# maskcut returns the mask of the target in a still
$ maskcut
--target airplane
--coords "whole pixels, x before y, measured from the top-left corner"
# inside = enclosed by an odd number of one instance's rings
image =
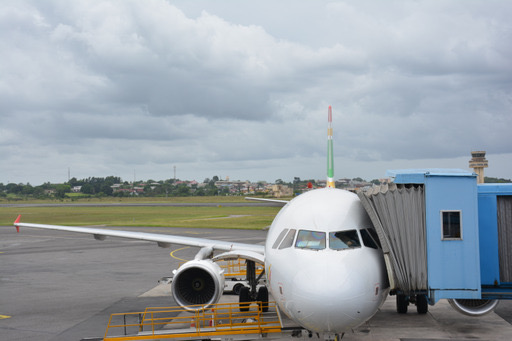
[[[191,305],[202,305],[201,309],[207,309],[220,300],[224,289],[224,275],[216,261],[241,258],[247,261],[247,279],[250,285],[241,289],[239,297],[241,311],[249,309],[247,302],[256,301],[265,309],[271,293],[281,311],[296,323],[310,332],[321,334],[326,338],[336,338],[370,319],[383,304],[389,292],[389,284],[382,251],[375,230],[357,195],[346,190],[336,189],[334,183],[332,109],[329,105],[328,112],[328,138],[327,187],[308,191],[289,201],[274,200],[284,205],[271,224],[264,246],[199,238],[93,228],[24,223],[20,222],[20,215],[14,223],[19,233],[20,227],[46,229],[91,234],[98,240],[103,240],[107,237],[119,237],[156,242],[161,248],[177,244],[201,248],[194,258],[175,270],[171,288],[172,294],[177,304],[187,309],[200,309],[187,307]],[[264,270],[260,277],[256,277],[255,262],[264,265]],[[256,286],[262,275],[266,276],[266,286]]]

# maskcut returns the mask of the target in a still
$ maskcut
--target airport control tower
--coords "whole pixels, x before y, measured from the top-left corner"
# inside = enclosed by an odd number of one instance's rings
[[[469,162],[469,167],[474,169],[474,171],[477,175],[477,182],[480,183],[484,183],[484,168],[488,168],[488,162],[485,158],[486,151],[473,151],[471,152],[472,158]]]

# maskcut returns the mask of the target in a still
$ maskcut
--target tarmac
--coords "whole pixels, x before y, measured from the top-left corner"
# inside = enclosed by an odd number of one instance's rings
[[[142,311],[147,307],[166,307],[176,305],[169,295],[169,285],[157,284],[160,277],[169,276],[180,263],[193,257],[197,249],[179,246],[168,249],[159,248],[153,243],[110,238],[105,241],[96,241],[90,236],[64,232],[24,229],[18,234],[13,226],[0,227],[0,339],[4,341],[25,340],[51,341],[100,340],[105,332],[110,314],[117,313]],[[409,313],[404,315],[396,313],[394,297],[390,297],[375,316],[362,326],[345,334],[342,340],[399,340],[403,341],[422,340],[512,340],[512,301],[502,301],[495,312],[478,318],[465,316],[453,310],[444,300],[431,307],[426,315],[417,315],[414,305],[409,307]],[[192,236],[252,243],[263,243],[267,231],[160,228],[138,228],[118,228],[119,229]],[[235,296],[225,295],[224,299],[233,300]],[[283,338],[283,340],[297,340],[297,338]],[[306,336],[298,339],[310,339]]]

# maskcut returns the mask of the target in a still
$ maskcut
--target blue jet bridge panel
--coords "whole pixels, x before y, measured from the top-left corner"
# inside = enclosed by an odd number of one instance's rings
[[[410,170],[388,171],[388,175],[394,177],[394,182],[398,184],[423,184],[425,193],[425,218],[427,261],[428,293],[430,302],[434,303],[443,298],[472,299],[481,299],[480,255],[478,219],[477,179],[475,174],[461,170],[431,169],[429,170]]]
[[[478,203],[480,252],[481,258],[480,263],[481,271],[482,293],[483,298],[496,299],[508,299],[512,298],[512,190],[512,184],[478,184]]]

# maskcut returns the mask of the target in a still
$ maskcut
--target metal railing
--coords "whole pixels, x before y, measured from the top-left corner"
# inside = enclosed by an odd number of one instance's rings
[[[251,302],[251,310],[240,312],[240,303],[219,303],[207,310],[190,311],[181,307],[171,307],[167,308],[155,307],[147,308],[144,312],[124,313],[112,314],[104,337],[105,341],[137,340],[164,339],[175,339],[206,338],[211,336],[276,333],[281,331],[281,321],[274,302]],[[263,312],[264,305],[268,305],[268,312]],[[191,308],[202,306],[191,306]]]
[[[223,262],[217,262],[225,272],[224,277],[242,277],[246,276],[246,269],[247,269],[245,260],[241,259],[231,260]],[[256,275],[260,275],[264,270],[261,264],[256,263]]]

